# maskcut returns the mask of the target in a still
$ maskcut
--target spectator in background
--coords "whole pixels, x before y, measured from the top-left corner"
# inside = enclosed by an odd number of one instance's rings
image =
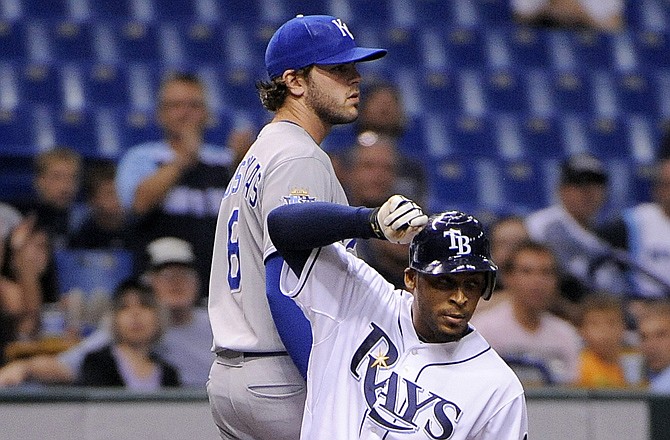
[[[566,159],[561,165],[557,204],[531,213],[526,218],[526,227],[532,240],[546,244],[557,257],[559,273],[561,277],[561,292],[564,297],[573,302],[577,302],[591,291],[596,289],[619,293],[626,285],[617,277],[618,269],[607,265],[602,266],[597,274],[592,273],[593,263],[600,260],[607,251],[607,247],[594,233],[598,217],[606,202],[608,191],[608,175],[602,162],[592,155],[586,154],[579,154]]]
[[[580,354],[578,375],[576,384],[580,387],[591,388],[622,388],[633,384],[628,382],[623,365],[626,343],[625,339],[626,323],[623,305],[620,299],[610,294],[600,293],[595,293],[588,296],[580,305],[582,314],[579,326],[579,331],[584,343]]]
[[[489,225],[488,229],[490,240],[492,258],[498,265],[498,271],[496,279],[496,293],[490,300],[479,304],[477,310],[480,314],[483,310],[489,309],[499,302],[506,300],[508,295],[505,292],[505,274],[510,263],[513,253],[519,244],[529,240],[524,218],[516,215],[508,215],[495,220]]]
[[[150,265],[145,277],[160,304],[166,309],[168,316],[168,326],[158,346],[157,350],[168,363],[177,369],[182,386],[204,388],[214,356],[211,352],[212,335],[206,308],[197,306],[199,280],[195,267],[195,256],[189,243],[174,237],[162,237],[149,244],[146,250],[149,256]],[[76,346],[56,356],[40,356],[15,361],[10,363],[0,370],[0,387],[19,384],[29,381],[41,383],[75,383],[81,376],[81,369],[86,355],[107,345],[113,338],[108,322]]]
[[[604,225],[598,229],[598,234],[614,247],[627,253],[628,259],[634,267],[629,267],[630,278],[633,282],[632,289],[635,297],[656,298],[670,295],[670,236],[670,158],[662,158],[655,164],[652,188],[652,201],[642,203],[623,211],[620,217]],[[652,279],[636,268],[640,268],[652,274],[658,281]]]
[[[411,197],[418,202],[425,197],[426,183],[426,174],[420,161],[414,159],[413,155],[419,153],[423,158],[423,152],[420,146],[415,145],[417,140],[410,135],[414,128],[410,122],[403,103],[401,92],[394,84],[387,82],[378,82],[364,88],[359,111],[359,117],[355,123],[356,133],[360,135],[369,131],[391,139],[395,144],[401,164],[397,171],[396,193]]]
[[[123,387],[137,391],[152,391],[164,386],[179,386],[179,377],[177,371],[170,365],[160,358],[160,353],[155,353],[154,348],[160,339],[165,327],[164,317],[160,306],[150,289],[134,281],[122,283],[115,292],[112,301],[111,331],[113,336],[111,343],[96,351],[87,354],[84,358],[80,383],[86,386],[109,387]]]
[[[499,354],[514,367],[521,364],[536,365],[543,372],[548,372],[545,383],[572,384],[576,379],[581,340],[576,328],[570,323],[551,313],[550,309],[558,296],[558,268],[556,259],[550,248],[542,244],[527,240],[516,247],[509,262],[506,274],[506,285],[507,299],[473,316],[472,321],[473,325]],[[523,383],[524,375],[520,374]]]
[[[20,211],[14,207],[6,203],[0,202],[0,242],[4,242],[4,241],[9,235],[12,229],[16,227],[21,221],[23,217]]]
[[[668,299],[657,300],[647,307],[643,318],[638,322],[638,326],[640,339],[640,349],[643,355],[648,372],[649,390],[654,392],[670,394],[670,303]]]
[[[83,160],[80,154],[71,148],[58,146],[52,149],[39,153],[34,162],[35,167],[34,186],[36,199],[23,208],[24,214],[34,214],[37,219],[37,227],[47,232],[54,248],[60,248],[65,246],[69,236],[79,223],[82,209],[77,202],[80,186],[80,177],[82,172]]]
[[[380,206],[392,195],[402,193],[419,202],[421,194],[406,193],[402,192],[399,170],[403,165],[403,160],[400,156],[393,138],[370,131],[366,131],[357,136],[357,142],[347,152],[345,158],[346,162],[341,179],[351,206],[365,206],[369,207]],[[386,279],[400,289],[404,288],[404,270],[407,265],[408,246],[383,240],[357,240],[357,252],[359,256],[375,269]]]
[[[624,0],[511,0],[511,6],[515,19],[522,23],[543,26],[567,28],[582,28],[611,31],[619,30],[623,27],[624,5]]]
[[[124,208],[131,213],[139,236],[137,252],[139,256],[147,243],[159,237],[168,236],[178,237],[192,244],[196,256],[202,297],[207,295],[211,257],[219,205],[231,175],[232,153],[228,148],[204,143],[203,139],[209,112],[206,103],[206,91],[203,84],[195,75],[177,73],[167,77],[161,84],[158,99],[158,119],[165,136],[163,140],[144,143],[130,148],[123,156],[118,164],[116,181],[119,197]],[[146,266],[146,261],[139,261],[140,266]]]
[[[84,183],[84,188],[89,210],[89,214],[83,221],[79,228],[72,234],[67,246],[71,248],[96,249],[129,249],[133,247],[134,241],[138,239],[133,233],[132,226],[126,220],[126,214],[121,205],[116,189],[115,182],[116,168],[115,164],[106,162],[92,165],[87,171]]]

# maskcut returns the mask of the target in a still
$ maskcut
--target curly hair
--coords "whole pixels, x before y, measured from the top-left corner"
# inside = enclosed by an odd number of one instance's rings
[[[262,105],[269,111],[275,112],[282,107],[288,94],[288,88],[281,76],[273,78],[269,81],[257,81],[256,85]],[[301,75],[307,78],[309,73],[313,67],[313,64],[304,68],[295,71],[295,75]]]

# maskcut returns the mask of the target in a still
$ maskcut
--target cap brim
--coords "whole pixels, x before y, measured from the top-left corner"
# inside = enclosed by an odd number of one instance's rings
[[[344,64],[356,62],[372,61],[383,57],[387,54],[387,50],[384,49],[372,48],[354,47],[327,58],[318,60],[315,64],[320,65],[327,65]]]

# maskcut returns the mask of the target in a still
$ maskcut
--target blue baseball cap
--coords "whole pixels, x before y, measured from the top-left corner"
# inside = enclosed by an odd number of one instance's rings
[[[291,69],[296,70],[315,64],[330,65],[374,60],[383,57],[388,52],[384,49],[358,47],[352,34],[345,23],[341,20],[332,16],[322,15],[315,15],[305,16],[299,15],[281,26],[270,39],[265,54],[265,64],[270,79],[280,76],[287,70]]]

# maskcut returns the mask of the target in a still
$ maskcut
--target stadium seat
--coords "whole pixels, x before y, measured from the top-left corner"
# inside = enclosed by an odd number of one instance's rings
[[[448,209],[459,209],[468,212],[472,212],[478,204],[480,198],[479,175],[478,162],[472,158],[464,156],[452,156],[437,160],[430,160],[425,162],[428,180],[428,207],[430,212],[438,212]]]
[[[52,53],[54,59],[60,62],[67,61],[88,61],[95,58],[95,53],[93,45],[93,35],[91,29],[90,23],[86,23],[71,21],[60,21],[56,22],[50,22],[47,24]]]
[[[548,206],[551,202],[554,189],[552,174],[552,167],[556,168],[557,162],[550,159],[537,159],[533,160],[523,159],[521,160],[504,160],[496,161],[495,166],[499,167],[498,172],[492,173],[498,177],[498,182],[500,186],[501,196],[499,203],[500,208],[508,209],[511,205],[517,213],[527,213]]]
[[[421,72],[421,76],[418,80],[418,84],[421,100],[424,110],[429,111],[450,111],[459,112],[463,110],[460,84],[457,70],[452,70],[442,69],[440,70],[426,70]]]
[[[96,1],[88,2],[91,9],[93,20],[128,20],[134,18],[131,16],[132,12],[131,4],[134,0],[115,0],[113,1]]]
[[[123,21],[115,24],[115,32],[118,37],[118,43],[121,59],[127,62],[141,62],[154,61],[160,59],[161,51],[160,51],[158,31],[155,25],[150,23],[135,21]]]
[[[634,34],[633,39],[635,47],[635,51],[639,60],[640,67],[651,69],[666,69],[670,67],[670,32],[666,29],[663,31],[651,30],[639,31]]]
[[[498,69],[486,71],[482,84],[484,91],[486,103],[486,109],[490,111],[515,112],[525,112],[529,110],[529,102],[526,93],[527,88],[524,79],[527,74],[511,69]]]
[[[643,114],[658,115],[660,111],[657,100],[657,91],[654,87],[651,76],[642,71],[631,71],[627,72],[614,72],[613,79],[617,96],[618,106],[623,112]],[[670,56],[670,51],[667,55]]]
[[[27,54],[25,30],[23,22],[0,21],[0,59],[5,60],[14,60],[21,61],[25,60]]]
[[[599,68],[608,69],[616,67],[614,56],[613,35],[605,32],[585,30],[576,32],[564,31],[568,37],[574,51],[576,57],[577,63],[580,67],[588,69],[593,68]]]
[[[508,26],[501,29],[501,33],[506,39],[512,65],[516,67],[521,66],[525,68],[542,68],[550,65],[551,60],[547,43],[547,30],[523,26]]]
[[[395,66],[410,67],[415,67],[420,66],[424,63],[422,51],[418,50],[421,44],[421,33],[416,30],[393,26],[395,27],[382,28],[380,33],[382,37],[381,39],[380,46],[388,50],[386,57],[385,63]]]
[[[473,27],[455,27],[453,28],[447,28],[443,37],[447,44],[448,59],[452,67],[473,67],[482,68],[488,66],[488,60],[486,50],[484,43],[483,30]]]
[[[31,63],[22,65],[19,78],[19,98],[21,102],[60,105],[64,102],[63,86],[60,67],[54,64],[35,64]]]
[[[556,117],[552,116],[525,114],[519,115],[519,127],[521,136],[522,148],[522,156],[528,158],[555,158],[563,156],[565,153],[564,141],[561,134],[561,130],[559,122]]]
[[[592,97],[591,82],[590,76],[586,72],[576,70],[572,71],[549,71],[549,81],[556,110],[563,113],[590,113],[594,111],[594,105]]]
[[[494,141],[492,123],[487,115],[470,115],[462,113],[432,112],[424,115],[423,130],[427,150],[430,157],[437,159],[454,155],[466,155],[492,157],[498,157],[497,147]]]
[[[127,105],[129,102],[129,91],[127,73],[126,69],[120,64],[93,64],[81,66],[85,68],[84,79],[84,92],[87,105],[94,106],[106,106]]]
[[[220,62],[224,55],[224,36],[221,28],[215,24],[198,22],[199,23],[184,23],[179,29],[184,47],[184,52],[189,63],[195,65],[206,63]]]
[[[36,145],[34,136],[33,125],[33,113],[30,106],[20,106],[10,109],[0,109],[0,156],[4,157],[9,156],[30,156],[34,154]]]
[[[88,109],[62,109],[55,109],[53,122],[55,127],[56,143],[69,146],[80,152],[85,158],[94,158],[98,157],[97,121],[94,112]]]
[[[30,19],[65,19],[69,18],[69,0],[23,0],[22,5],[23,15]]]

